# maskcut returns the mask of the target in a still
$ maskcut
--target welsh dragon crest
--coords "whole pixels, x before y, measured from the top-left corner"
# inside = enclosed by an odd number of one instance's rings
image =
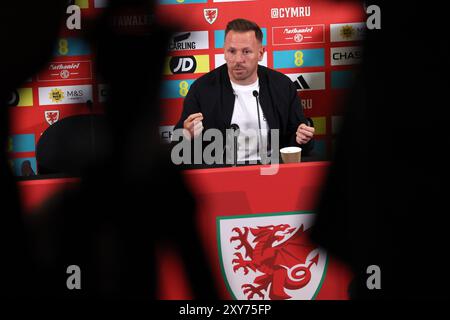
[[[309,229],[302,224],[297,228],[291,223],[269,225],[259,224],[252,226],[243,224],[233,227],[229,226],[229,235],[227,240],[230,245],[228,252],[228,264],[229,271],[227,276],[233,290],[242,291],[235,296],[241,296],[245,299],[308,299],[313,298],[319,287],[324,273],[326,258],[326,254],[308,240]],[[302,289],[305,293],[301,294]]]

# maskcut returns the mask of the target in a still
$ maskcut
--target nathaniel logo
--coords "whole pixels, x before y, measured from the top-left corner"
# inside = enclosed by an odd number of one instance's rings
[[[299,300],[314,299],[320,290],[325,274],[327,262],[327,254],[308,240],[314,214],[305,214],[289,214],[257,216],[253,215],[235,218],[231,217],[218,217],[218,232],[220,236],[219,249],[222,266],[228,286],[234,298],[241,300],[267,299],[295,299]]]
[[[168,75],[175,74],[198,73],[204,73],[209,72],[209,55],[197,55],[195,56],[181,56],[169,57],[166,62],[166,65],[164,69],[164,74]]]
[[[212,8],[210,9],[204,9],[204,17],[209,24],[213,24],[216,20],[218,16],[218,9],[216,8]]]
[[[37,81],[49,81],[72,80],[76,80],[91,79],[91,61],[74,61],[72,62],[56,62],[48,64],[46,70],[42,71],[37,77]]]
[[[48,95],[50,100],[55,103],[60,103],[64,98],[64,92],[61,90],[57,88],[53,89],[52,89]]]
[[[45,111],[44,115],[45,117],[45,119],[50,126],[59,120],[59,110],[55,110],[53,111]]]
[[[324,25],[303,25],[301,26],[273,27],[272,29],[273,37],[272,36],[273,45],[286,45],[299,44],[320,43],[324,42],[325,33],[325,29]]]

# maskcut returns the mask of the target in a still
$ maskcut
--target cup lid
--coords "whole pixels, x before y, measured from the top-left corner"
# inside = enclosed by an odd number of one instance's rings
[[[294,153],[301,152],[302,148],[298,147],[287,147],[280,149],[280,152],[283,153]]]

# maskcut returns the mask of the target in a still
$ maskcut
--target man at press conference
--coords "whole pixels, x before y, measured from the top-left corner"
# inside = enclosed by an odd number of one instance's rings
[[[260,28],[256,23],[243,19],[235,19],[228,23],[225,31],[224,56],[226,63],[197,79],[191,86],[184,102],[181,118],[175,126],[174,130],[182,129],[184,139],[191,140],[198,139],[207,129],[219,129],[225,136],[232,128],[237,136],[235,152],[235,158],[239,164],[265,163],[261,161],[262,157],[261,147],[266,149],[266,155],[276,152],[278,156],[279,150],[271,150],[272,146],[286,147],[295,146],[302,148],[302,155],[307,155],[313,148],[314,128],[304,115],[296,88],[290,79],[283,74],[258,64],[263,58],[265,50],[262,44],[263,34]],[[280,140],[276,143],[272,142],[273,136]],[[268,134],[273,131],[277,131],[277,135]]]

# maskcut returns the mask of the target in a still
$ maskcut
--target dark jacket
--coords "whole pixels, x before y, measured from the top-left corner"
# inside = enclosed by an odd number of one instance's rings
[[[301,146],[303,154],[307,154],[313,148],[313,139],[307,145],[299,145],[296,141],[296,133],[298,126],[302,123],[308,124],[308,120],[304,117],[300,101],[296,88],[292,82],[288,77],[281,73],[259,65],[258,68],[258,73],[260,88],[259,93],[259,98],[263,112],[267,120],[270,129],[280,129],[280,148],[288,146]],[[199,78],[192,84],[184,101],[184,105],[181,117],[174,129],[183,128],[183,123],[190,114],[201,112],[204,118],[203,123],[204,130],[213,128],[221,130],[224,135],[226,129],[230,128],[234,108],[235,98],[228,73],[226,63]]]

